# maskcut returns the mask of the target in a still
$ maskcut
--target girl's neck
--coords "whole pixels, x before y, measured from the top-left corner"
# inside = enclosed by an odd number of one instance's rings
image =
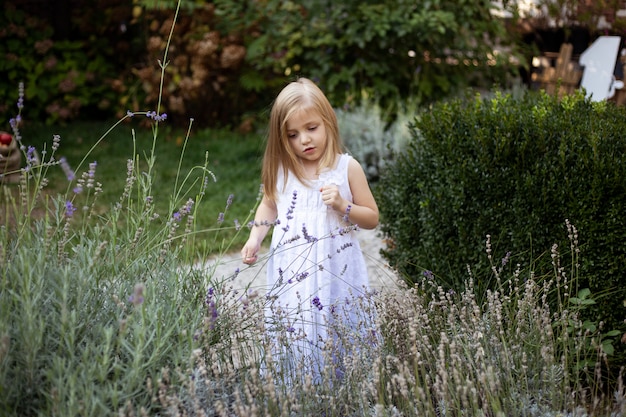
[[[318,179],[321,172],[325,170],[333,169],[336,164],[336,157],[332,163],[331,167],[320,167],[319,161],[307,161],[300,158],[300,163],[303,169],[303,172],[308,180],[314,180]]]

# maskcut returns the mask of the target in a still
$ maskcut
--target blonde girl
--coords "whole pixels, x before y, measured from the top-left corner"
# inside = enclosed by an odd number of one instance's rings
[[[304,357],[308,360],[312,372],[318,373],[323,363],[320,353],[329,342],[328,326],[342,317],[346,319],[345,307],[366,291],[368,280],[366,265],[357,237],[358,228],[371,229],[378,225],[379,215],[376,203],[361,165],[349,155],[343,152],[336,115],[324,93],[310,79],[300,78],[285,87],[276,98],[271,111],[267,140],[262,169],[263,198],[256,212],[249,238],[240,252],[244,263],[251,264],[256,262],[263,241],[269,230],[273,229],[267,268],[270,306],[267,313],[274,329],[288,332],[291,339],[298,346],[285,359],[291,361]]]

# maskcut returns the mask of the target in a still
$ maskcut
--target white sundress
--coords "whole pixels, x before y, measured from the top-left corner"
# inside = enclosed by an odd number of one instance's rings
[[[336,184],[341,195],[352,203],[353,199],[348,180],[348,166],[352,157],[347,154],[341,154],[335,168],[323,173],[308,186],[300,182],[294,175],[290,175],[283,189],[283,171],[279,171],[277,186],[277,223],[273,229],[267,273],[269,307],[266,313],[268,328],[289,339],[289,343],[282,342],[281,352],[274,355],[285,355],[282,359],[292,371],[305,359],[309,368],[302,371],[312,373],[316,378],[324,365],[321,350],[332,335],[328,333],[329,325],[340,320],[344,323],[357,322],[351,306],[356,304],[355,299],[367,293],[368,279],[366,264],[357,237],[358,227],[346,221],[347,217],[329,208],[322,202],[320,188],[326,184]]]

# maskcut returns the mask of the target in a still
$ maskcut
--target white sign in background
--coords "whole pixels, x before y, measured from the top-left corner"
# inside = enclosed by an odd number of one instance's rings
[[[584,51],[580,56],[579,63],[583,68],[583,73],[581,81],[581,86],[586,92],[587,97],[594,101],[601,101],[613,97],[616,89],[620,89],[624,86],[623,82],[615,79],[614,74],[615,66],[617,61],[621,40],[620,36],[601,36],[593,42],[591,46]]]

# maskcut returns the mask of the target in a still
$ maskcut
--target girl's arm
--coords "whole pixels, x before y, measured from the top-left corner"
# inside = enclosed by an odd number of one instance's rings
[[[343,214],[346,212],[348,205],[352,205],[349,212],[349,219],[351,223],[355,224],[364,229],[373,229],[378,225],[379,219],[379,213],[378,208],[361,165],[353,158],[348,165],[348,176],[349,184],[353,197],[353,203],[351,203],[340,195],[336,186],[326,186],[322,188],[322,198],[324,202],[335,210]]]
[[[254,220],[254,224],[251,229],[249,238],[241,251],[243,262],[247,264],[252,264],[256,262],[261,245],[271,226],[269,224],[273,223],[277,217],[277,210],[275,202],[269,200],[265,195],[263,198],[257,209]]]

